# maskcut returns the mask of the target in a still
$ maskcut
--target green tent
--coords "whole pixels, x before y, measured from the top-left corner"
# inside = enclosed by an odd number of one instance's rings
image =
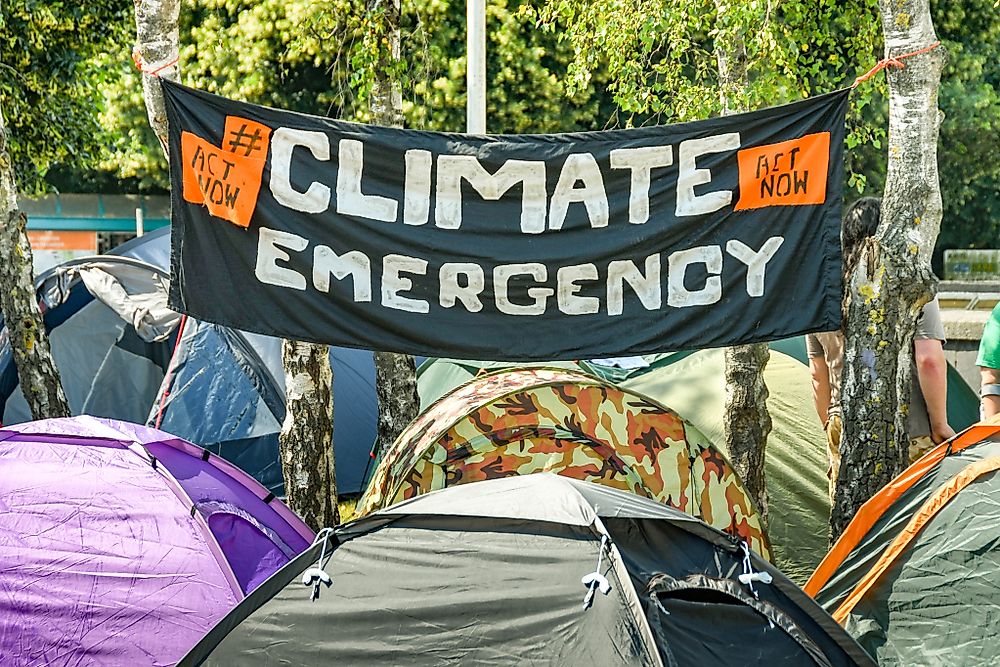
[[[863,506],[810,580],[806,589],[838,620],[881,665],[1000,665],[1000,643],[995,639],[1000,617],[997,595],[1000,584],[1000,422],[976,425],[926,454]]]

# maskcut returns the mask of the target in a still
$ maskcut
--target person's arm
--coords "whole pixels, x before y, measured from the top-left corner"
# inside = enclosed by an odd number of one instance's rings
[[[810,356],[809,365],[812,378],[812,391],[815,408],[821,422],[825,428],[829,418],[829,410],[831,399],[831,391],[829,369],[824,357],[820,356]]]
[[[1000,395],[986,395],[981,397],[981,406],[982,418],[985,420],[996,415],[1000,415]],[[980,367],[981,375],[981,383],[983,390],[989,385],[1000,385],[1000,369],[996,369],[987,367]]]
[[[919,384],[927,407],[931,431],[931,438],[936,445],[955,435],[955,431],[949,426],[947,418],[947,363],[944,356],[942,343],[939,339],[914,339],[914,352]]]

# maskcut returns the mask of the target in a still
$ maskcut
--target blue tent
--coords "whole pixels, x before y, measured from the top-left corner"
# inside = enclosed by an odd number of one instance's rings
[[[73,260],[41,274],[36,283],[55,358],[73,413],[121,419],[155,426],[196,443],[232,461],[277,494],[284,494],[276,439],[285,415],[281,340],[189,319],[182,320],[163,341],[149,342],[139,336],[134,326],[94,296],[73,269],[98,262],[109,271],[124,267],[167,278],[169,273],[170,238],[168,229],[161,229],[129,242],[103,256]],[[359,493],[376,432],[377,404],[373,355],[367,351],[331,348],[335,407],[334,434],[338,488],[341,493]],[[4,425],[32,419],[20,390],[6,328],[0,332],[0,412]]]

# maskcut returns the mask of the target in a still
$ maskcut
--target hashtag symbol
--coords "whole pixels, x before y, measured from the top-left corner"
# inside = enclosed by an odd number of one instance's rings
[[[233,153],[242,148],[246,148],[245,156],[249,156],[253,152],[259,148],[259,142],[261,138],[260,128],[254,130],[253,135],[246,132],[247,125],[245,122],[238,130],[231,133],[232,138],[229,143]]]

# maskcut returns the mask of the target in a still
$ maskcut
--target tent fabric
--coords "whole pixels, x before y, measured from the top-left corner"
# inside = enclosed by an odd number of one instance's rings
[[[927,454],[863,506],[808,585],[819,602],[828,610],[836,613],[848,629],[882,665],[950,664],[991,665],[1000,661],[1000,648],[996,644],[993,630],[1000,621],[995,599],[1000,582],[1000,503],[996,502],[1000,486],[1000,425],[979,424]]]
[[[167,339],[180,318],[179,314],[167,307],[168,279],[144,267],[127,264],[100,262],[91,262],[74,268],[80,276],[89,292],[110,308],[123,320],[130,323],[142,339],[148,342],[157,342]]]
[[[827,462],[825,434],[816,417],[810,391],[811,381],[803,336],[770,343],[771,355],[764,374],[769,393],[767,402],[772,424],[765,461],[765,472],[771,511],[767,525],[774,561],[794,582],[805,583],[827,552],[829,505],[826,476]],[[593,361],[563,362],[559,365],[591,374],[649,397],[675,411],[726,455],[724,433],[725,375],[723,350],[700,350],[643,356],[648,365],[634,370],[604,366]],[[422,408],[481,372],[513,367],[504,363],[434,359],[417,369]],[[973,423],[978,416],[978,397],[949,366],[949,420],[958,429]]]
[[[744,552],[734,539],[675,509],[615,489],[548,473],[465,484],[425,494],[337,529],[329,541],[314,546],[262,585],[212,630],[179,664],[183,665],[348,664],[354,665],[527,664],[674,665],[873,665],[870,659],[826,614],[776,569],[750,552],[750,568],[772,575],[772,584],[756,584],[757,597],[736,579],[744,570]],[[334,582],[310,602],[311,588],[302,584],[303,574],[318,563]],[[596,570],[611,586],[584,606],[587,590],[580,579]],[[688,588],[680,593],[665,590],[661,583],[670,580]]]
[[[308,547],[314,535],[296,516],[258,484],[226,462],[169,434],[133,424],[85,416],[25,423],[0,429],[0,653],[4,665],[173,664],[218,620],[264,580]]]
[[[430,490],[487,479],[540,472],[551,472],[620,489],[664,503],[706,520],[709,524],[746,538],[757,552],[769,556],[768,542],[753,504],[732,467],[696,430],[670,410],[636,393],[627,392],[591,376],[566,370],[537,368],[497,372],[481,377],[462,386],[435,403],[414,420],[384,454],[356,511],[362,515]]]
[[[965,490],[974,483],[979,482],[981,477],[1000,470],[1000,457],[994,457],[971,464],[936,490],[910,519],[903,529],[881,555],[878,561],[855,587],[833,615],[838,622],[843,622],[847,615],[876,584],[878,580],[908,549],[912,548],[919,533],[953,501],[960,492]],[[988,492],[983,498],[988,501]],[[968,493],[963,499],[972,496]]]
[[[872,531],[873,526],[883,517],[888,509],[905,493],[915,486],[919,487],[913,495],[918,498],[925,497],[936,475],[952,476],[957,466],[968,465],[969,459],[958,457],[958,453],[971,446],[986,447],[985,442],[998,432],[1000,421],[1000,417],[968,427],[947,442],[939,445],[926,453],[863,505],[804,587],[807,593],[814,596],[829,582],[833,574],[865,537],[887,531]]]
[[[148,344],[138,338],[133,329],[99,301],[91,298],[59,326],[49,331],[49,343],[72,412],[139,422],[143,421],[163,379],[169,352],[163,344]],[[2,424],[22,423],[33,418],[21,391],[13,358],[9,345],[4,343],[0,352],[0,373],[4,378],[6,400],[3,404]]]
[[[769,392],[767,403],[772,425],[768,438],[765,460],[765,477],[769,498],[768,532],[778,567],[795,581],[803,583],[827,551],[829,504],[826,473],[828,465],[825,434],[816,416],[810,393],[811,381],[808,367],[789,355],[773,349],[763,376]],[[723,350],[707,350],[691,353],[676,361],[666,358],[645,371],[621,380],[622,386],[650,396],[670,406],[707,436],[708,440],[725,453],[725,360]]]
[[[36,282],[53,353],[73,414],[83,414],[158,425],[234,462],[278,495],[285,493],[278,452],[278,433],[284,417],[284,380],[279,339],[188,320],[178,345],[177,314],[164,308],[163,292],[169,273],[170,239],[167,227],[123,244],[106,255],[68,262],[43,273]],[[330,361],[334,376],[334,441],[336,445],[338,489],[343,495],[360,492],[376,432],[377,406],[373,353],[367,351],[330,348]],[[0,417],[3,424],[23,423],[32,417],[21,392],[9,344],[0,333]],[[167,369],[173,356],[178,368]]]
[[[764,377],[769,389],[768,405],[772,420],[765,469],[772,512],[767,529],[774,562],[795,581],[804,582],[826,552],[829,503],[827,495],[825,437],[814,411],[808,389],[810,382],[808,368],[788,354],[773,350]],[[721,350],[700,351],[647,356],[648,367],[636,370],[610,369],[586,362],[565,364],[581,371],[600,374],[628,389],[668,406],[685,420],[690,432],[699,431],[704,442],[711,443],[724,454],[724,356]],[[476,376],[481,367],[488,370],[505,367],[501,364],[448,360],[431,360],[419,368],[418,385],[424,411],[427,401]]]

